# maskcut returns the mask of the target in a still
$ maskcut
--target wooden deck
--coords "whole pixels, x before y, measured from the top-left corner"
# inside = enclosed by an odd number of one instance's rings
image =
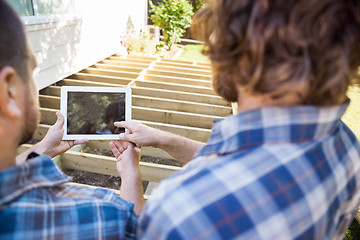
[[[192,139],[204,142],[208,140],[214,120],[221,119],[233,113],[231,105],[215,95],[211,87],[211,70],[209,64],[186,61],[180,61],[146,57],[113,55],[40,91],[41,123],[35,133],[34,138],[41,141],[49,128],[56,120],[55,112],[60,111],[60,92],[61,86],[91,86],[132,87],[132,119],[154,127]],[[85,146],[77,146],[69,151],[54,159],[60,168],[65,168],[109,175],[118,176],[115,167],[115,158],[82,152],[82,149],[86,147],[109,150],[108,141],[91,141]],[[157,183],[180,169],[180,167],[170,166],[159,164],[140,162],[140,169],[143,180]],[[142,155],[167,159],[172,159],[167,153],[161,150],[145,146],[142,150]],[[32,146],[28,144],[19,147],[19,153]]]

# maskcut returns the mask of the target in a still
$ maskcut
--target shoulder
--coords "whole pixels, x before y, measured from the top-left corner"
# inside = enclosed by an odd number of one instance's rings
[[[25,236],[32,228],[41,229],[42,233],[51,238],[51,234],[62,234],[70,239],[83,239],[79,235],[86,232],[85,236],[93,236],[96,238],[102,236],[124,239],[127,236],[135,236],[137,216],[133,211],[134,204],[124,200],[119,197],[112,191],[100,188],[92,189],[85,187],[62,184],[56,187],[35,189],[28,192],[7,206],[1,209],[0,214],[0,224],[3,228],[0,232],[0,239],[6,231],[8,234],[16,234],[21,237],[18,239],[25,239]],[[16,224],[10,219],[17,219]],[[26,239],[33,239],[30,235]],[[12,233],[7,232],[13,229]]]

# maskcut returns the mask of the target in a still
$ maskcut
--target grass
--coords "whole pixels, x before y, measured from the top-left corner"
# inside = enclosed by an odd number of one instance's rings
[[[350,98],[351,102],[347,110],[342,119],[349,127],[360,140],[360,87],[354,87],[350,89],[348,93],[348,97]],[[354,219],[354,220],[348,229],[345,236],[344,240],[355,240],[360,239],[360,226],[358,222]]]
[[[351,101],[350,105],[347,110],[343,117],[343,120],[355,134],[360,140],[360,87],[354,87],[349,90],[348,95]]]
[[[178,60],[187,60],[201,62],[205,62],[209,63],[209,61],[208,57],[202,54],[201,52],[203,48],[203,45],[193,44],[188,44],[190,45],[185,45],[184,50],[184,52],[179,56]]]

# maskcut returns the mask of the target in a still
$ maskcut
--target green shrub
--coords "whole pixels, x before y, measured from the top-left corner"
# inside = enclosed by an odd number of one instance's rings
[[[194,11],[195,12],[196,12],[204,7],[205,7],[206,3],[205,0],[190,0],[191,3],[193,7]]]
[[[192,5],[186,0],[165,0],[161,2],[157,5],[154,5],[151,0],[149,2],[152,9],[149,11],[153,14],[150,17],[154,25],[159,27],[162,31],[164,38],[166,47],[167,46],[169,50],[173,44],[179,42],[180,39],[186,28],[190,27],[191,23],[191,19],[193,15]]]
[[[356,240],[360,239],[360,226],[356,219],[353,219],[352,223],[351,224],[347,230],[345,236],[343,240]]]

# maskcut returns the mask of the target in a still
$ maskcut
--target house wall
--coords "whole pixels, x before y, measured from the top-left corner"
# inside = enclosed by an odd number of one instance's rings
[[[73,14],[58,16],[34,16],[22,17],[26,30],[38,64],[38,69],[34,77],[39,90],[56,82],[119,51],[124,51],[120,44],[121,37],[132,27],[137,33],[146,25],[147,13],[147,0],[134,0],[130,1],[122,0],[74,0]]]

